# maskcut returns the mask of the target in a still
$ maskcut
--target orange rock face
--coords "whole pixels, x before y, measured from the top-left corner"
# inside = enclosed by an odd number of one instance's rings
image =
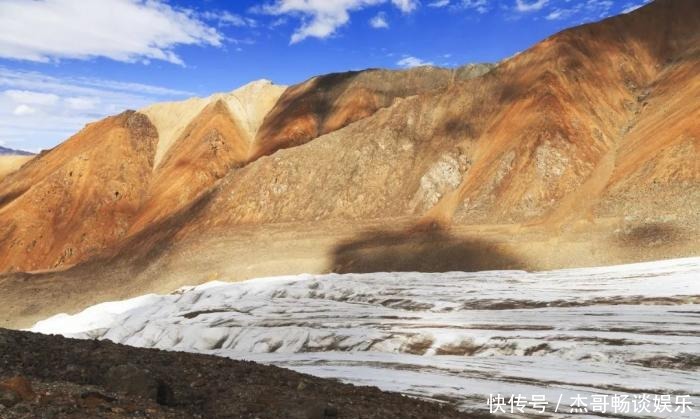
[[[135,216],[143,204],[151,174],[151,167],[157,139],[157,132],[145,116],[131,111],[91,124],[59,146],[34,158],[20,170],[4,178],[0,184],[0,265],[3,270],[33,270],[54,268],[76,263],[98,254],[105,248],[113,245],[125,236]]]
[[[65,267],[103,255],[117,255],[122,249],[153,249],[167,232],[168,240],[181,243],[203,235],[233,232],[240,226],[336,221],[341,223],[411,218],[425,225],[459,226],[514,225],[518,228],[541,228],[553,237],[588,224],[612,225],[630,237],[643,237],[649,231],[690,231],[700,226],[700,9],[695,0],[658,0],[631,13],[564,31],[495,66],[456,69],[420,68],[402,72],[372,70],[317,77],[267,97],[264,119],[246,125],[231,107],[233,102],[219,98],[197,103],[187,123],[166,131],[167,118],[159,118],[160,133],[144,114],[129,112],[91,124],[61,145],[37,157],[0,181],[0,271],[22,271]]]
[[[242,166],[247,160],[251,144],[245,134],[232,117],[227,105],[221,100],[217,100],[206,107],[191,121],[182,134],[170,148],[160,165],[155,169],[148,192],[148,198],[131,227],[131,232],[138,232],[152,223],[160,221],[181,209],[210,187],[217,180],[225,176],[233,168]]]
[[[674,218],[690,217],[689,223],[697,224],[699,177],[697,148],[699,139],[698,60],[700,9],[693,1],[659,1],[632,13],[565,31],[508,60],[479,78],[458,82],[428,94],[416,95],[302,146],[278,152],[228,176],[217,190],[201,218],[222,225],[333,219],[359,220],[419,215],[429,224],[505,224],[544,225],[558,229],[577,221],[601,217]],[[295,131],[302,140],[319,129],[321,119],[295,107],[289,125],[277,124],[279,136],[259,134],[258,139],[292,138]],[[653,204],[659,196],[649,190],[664,191],[662,201],[680,203],[680,208]]]
[[[491,68],[488,64],[479,66],[468,66],[455,70],[450,70],[428,67],[417,68],[401,72],[375,70],[341,73],[315,77],[305,82],[287,89],[275,106],[266,117],[257,135],[251,155],[251,161],[281,149],[299,146],[320,136],[337,130],[372,115],[378,110],[392,105],[396,99],[443,90],[458,80],[474,77],[483,74]]]

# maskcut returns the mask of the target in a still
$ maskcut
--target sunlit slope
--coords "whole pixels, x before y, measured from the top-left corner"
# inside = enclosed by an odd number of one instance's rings
[[[234,258],[231,251],[243,242],[252,253],[250,267],[279,266],[280,272],[296,265],[273,262],[295,252],[293,243],[274,253],[263,235],[268,227],[293,242],[314,233],[314,270],[358,269],[376,265],[370,249],[386,244],[386,233],[364,234],[364,226],[404,229],[388,241],[413,241],[413,250],[425,245],[414,241],[413,232],[469,230],[469,247],[492,267],[566,266],[571,263],[606,263],[697,254],[700,219],[700,99],[700,8],[695,0],[658,0],[630,13],[564,31],[495,66],[468,66],[456,69],[420,68],[403,71],[371,70],[319,76],[288,88],[261,80],[227,94],[158,105],[93,123],[60,146],[42,154],[0,182],[0,272],[67,268],[77,263],[106,259],[124,264],[177,266],[195,254],[202,258],[201,271],[211,275]],[[364,258],[336,264],[338,246]],[[521,246],[518,237],[537,240],[538,246]],[[440,255],[432,254],[433,270],[442,265]],[[215,244],[231,239],[231,246],[219,249]],[[203,252],[199,246],[217,247],[218,251]],[[552,258],[562,248],[570,253]],[[463,270],[478,266],[464,262]]]

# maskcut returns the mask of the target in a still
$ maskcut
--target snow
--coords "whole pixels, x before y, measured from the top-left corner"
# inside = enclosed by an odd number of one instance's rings
[[[467,411],[485,410],[488,394],[545,395],[552,404],[562,395],[566,400],[577,395],[611,394],[690,394],[695,407],[693,412],[656,414],[660,417],[700,417],[700,384],[698,362],[700,350],[700,257],[627,265],[530,273],[521,271],[426,273],[395,273],[304,275],[258,279],[240,283],[213,282],[201,286],[184,288],[169,295],[148,295],[125,301],[99,304],[73,316],[62,314],[37,323],[31,330],[80,338],[100,338],[135,346],[206,353],[273,364],[311,374],[452,403]]]

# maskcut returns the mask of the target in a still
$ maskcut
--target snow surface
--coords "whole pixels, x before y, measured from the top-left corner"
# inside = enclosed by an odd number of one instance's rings
[[[305,275],[259,279],[238,283],[213,282],[201,286],[184,288],[169,295],[148,295],[125,301],[100,304],[75,315],[61,314],[37,323],[31,330],[80,338],[100,338],[135,346],[207,353],[277,365],[316,375],[452,403],[465,411],[485,410],[488,394],[545,395],[553,407],[562,394],[565,401],[577,395],[588,397],[595,394],[690,394],[695,410],[685,413],[647,414],[651,417],[700,417],[700,257],[618,266],[529,273],[521,271],[426,273],[396,273]]]

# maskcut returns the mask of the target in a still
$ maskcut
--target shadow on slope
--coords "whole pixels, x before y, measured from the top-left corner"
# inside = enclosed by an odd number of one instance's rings
[[[486,240],[469,237],[459,237],[439,228],[429,230],[397,231],[371,231],[363,233],[340,243],[333,250],[330,270],[337,273],[402,272],[416,271],[425,272],[472,271],[510,269],[533,269],[532,266],[514,255],[503,246]]]
[[[692,233],[688,230],[683,229],[670,223],[656,222],[648,222],[625,227],[620,231],[615,233],[613,237],[613,243],[619,247],[634,248],[643,248],[669,246],[677,244],[681,244],[689,240],[687,235]]]
[[[202,194],[189,205],[167,219],[151,225],[137,234],[126,239],[113,249],[92,260],[63,269],[29,272],[0,273],[0,327],[18,328],[29,327],[35,322],[61,312],[71,313],[105,301],[112,301],[130,298],[150,292],[158,292],[159,286],[168,289],[167,283],[159,284],[158,279],[168,278],[161,265],[183,224],[198,213],[210,201],[211,195],[210,190]]]

